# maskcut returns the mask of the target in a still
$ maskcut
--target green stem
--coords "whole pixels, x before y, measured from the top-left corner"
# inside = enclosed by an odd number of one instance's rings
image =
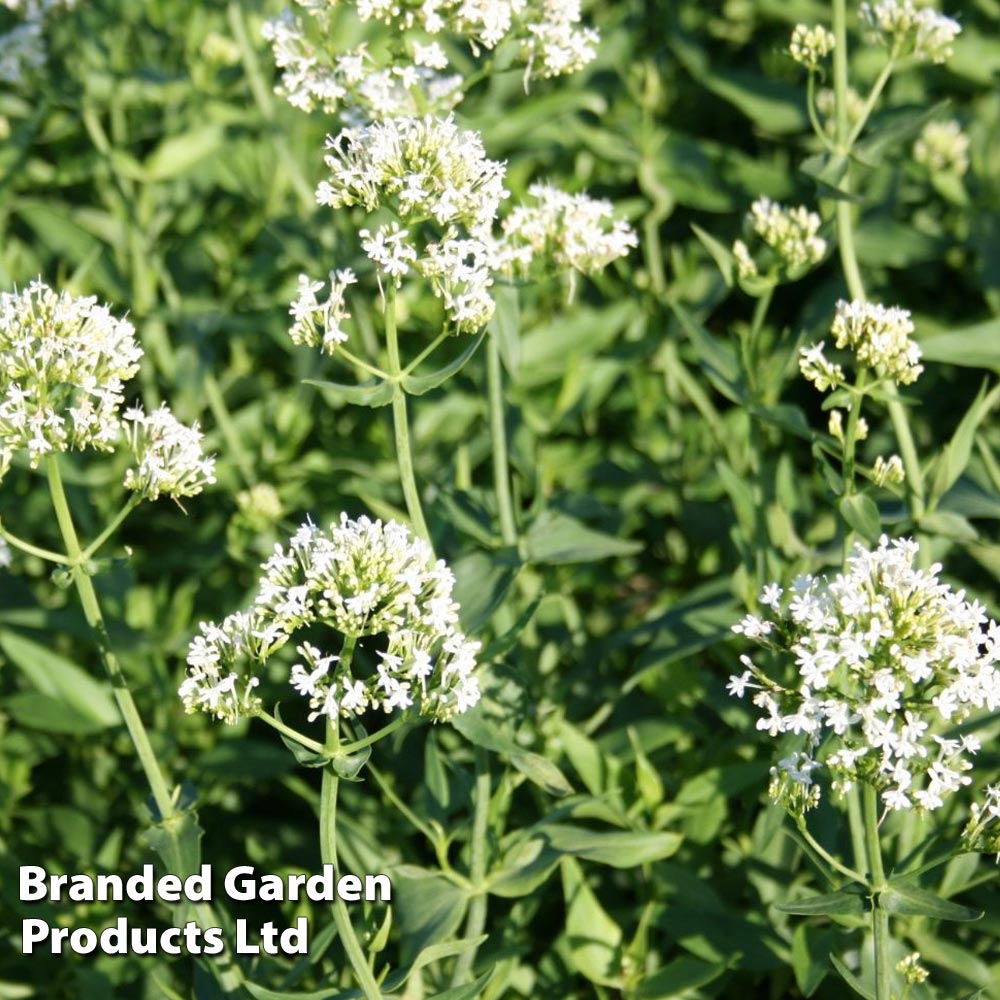
[[[774,291],[774,286],[770,286],[757,300],[754,311],[750,330],[745,342],[744,364],[747,370],[748,385],[750,386],[752,401],[758,402],[757,370],[758,342],[772,299]]]
[[[486,925],[488,901],[485,885],[488,864],[487,841],[491,787],[488,756],[484,749],[477,746],[475,750],[476,781],[474,792],[475,807],[470,844],[470,881],[475,894],[470,901],[464,935],[465,939],[478,938],[483,934]],[[453,989],[471,978],[478,947],[474,946],[463,952],[456,961],[451,984]]]
[[[352,924],[346,904],[337,894],[334,904],[333,915],[337,931],[366,1000],[382,1000],[382,995]],[[337,848],[337,801],[339,777],[332,763],[323,768],[319,816],[321,859],[324,865],[332,865],[336,878],[340,875]],[[340,655],[340,663],[343,668],[349,669],[357,638],[348,635]],[[326,733],[326,747],[339,748],[339,723],[327,718]]]
[[[405,714],[400,714],[399,716],[382,728],[367,736],[346,744],[341,744],[338,749],[337,757],[346,757],[387,737],[404,725],[408,720]]]
[[[424,516],[414,472],[410,440],[406,393],[398,383],[394,386],[392,406],[397,460],[401,484],[408,512],[414,532],[426,540],[431,540]],[[402,372],[400,360],[395,309],[396,288],[390,280],[385,296],[385,327],[388,361],[388,377],[398,380]]]
[[[93,557],[131,513],[141,502],[141,495],[133,494],[110,523],[84,550],[82,554],[82,559],[87,560]]]
[[[306,748],[319,755],[326,755],[329,749],[318,742],[307,737],[293,728],[288,726],[262,709],[256,709],[254,715],[279,732]]]
[[[501,536],[506,546],[517,546],[518,536],[510,486],[503,389],[502,365],[497,337],[490,335],[488,339],[487,363],[488,373],[488,391],[493,460],[494,486],[497,499]]]
[[[832,145],[823,124],[819,120],[815,103],[815,86],[816,74],[810,71],[807,82],[807,108],[809,119],[815,134],[822,144],[828,151],[832,151]]]
[[[413,361],[408,364],[404,370],[403,374],[408,375],[415,371],[423,361],[430,357],[439,346],[446,340],[453,335],[453,331],[446,325],[444,329],[425,350],[420,353]]]
[[[22,539],[0,526],[0,536],[10,545],[28,554],[59,565],[68,565],[68,559],[62,554],[36,546]]]
[[[894,59],[890,58],[880,73],[869,94],[858,120],[850,132],[847,142],[849,149],[853,146],[863,130],[896,65]]]
[[[865,884],[866,880],[861,873],[845,865],[828,852],[811,834],[803,817],[795,823],[801,835],[818,855],[834,869],[852,881]]]
[[[878,829],[879,823],[877,793],[875,787],[865,781],[862,793],[862,806],[864,818],[866,848],[868,860],[870,884],[872,892],[872,926],[874,942],[875,970],[875,1000],[891,1000],[891,981],[889,921],[889,914],[879,903],[879,894],[885,887],[885,877]]]
[[[226,404],[220,387],[214,375],[210,372],[204,376],[203,388],[209,407],[246,486],[252,486],[256,480],[253,463],[243,444],[240,434]]]
[[[865,387],[867,380],[867,370],[863,366],[858,372],[852,396],[851,406],[845,431],[843,465],[842,469],[844,481],[843,494],[850,497],[855,491],[856,446],[857,444],[858,426],[865,393]]]
[[[833,0],[833,24],[836,41],[834,52],[834,86],[836,103],[837,149],[847,158],[860,130],[857,126],[851,132],[847,116],[848,56],[846,21],[846,0]],[[913,518],[918,521],[924,511],[923,483],[919,460],[905,410],[896,396],[895,386],[889,385],[886,390],[888,412],[896,435],[905,472],[908,497]],[[849,293],[853,300],[866,301],[866,293],[857,258],[851,202],[840,198],[836,203],[836,219],[839,253]],[[891,58],[874,86],[860,124],[862,128],[895,65]],[[851,190],[851,165],[848,159],[840,187],[848,194]]]
[[[52,454],[46,458],[46,468],[52,504],[71,568],[71,575],[81,603],[87,623],[95,635],[106,672],[111,682],[113,694],[130,736],[151,790],[162,822],[173,816],[176,809],[119,663],[112,650],[109,637],[91,577],[85,572],[83,554],[67,500],[60,472],[57,455]]]
[[[374,377],[382,379],[388,379],[389,375],[376,366],[370,364],[343,347],[342,345],[338,345],[337,352],[345,360],[361,369]]]

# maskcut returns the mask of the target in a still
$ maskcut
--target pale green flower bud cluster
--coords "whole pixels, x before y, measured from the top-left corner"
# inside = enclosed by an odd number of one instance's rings
[[[443,561],[436,560],[429,545],[400,524],[361,517],[352,521],[345,514],[325,531],[310,523],[303,524],[285,547],[279,545],[265,565],[251,610],[228,616],[221,624],[203,623],[188,652],[188,675],[179,692],[187,711],[205,711],[230,724],[259,708],[257,671],[299,631],[324,626],[350,640],[371,640],[364,652],[376,660],[372,675],[358,676],[336,655],[305,641],[296,646],[300,659],[291,669],[290,682],[295,691],[307,699],[314,717],[349,718],[370,710],[411,710],[436,720],[445,720],[472,707],[480,697],[475,671],[480,644],[465,637],[458,628],[458,606],[452,596],[454,576]]]
[[[876,486],[883,487],[890,485],[899,485],[903,483],[905,478],[905,472],[900,456],[894,454],[887,459],[877,455],[872,471],[872,479]]]
[[[841,444],[845,443],[844,430],[843,411],[836,409],[831,409],[828,421],[828,432]],[[855,441],[859,442],[864,440],[868,437],[869,429],[868,423],[864,417],[858,417],[855,432]],[[822,350],[822,344],[817,346]]]
[[[961,30],[961,25],[956,21],[926,6],[920,6],[912,0],[881,0],[876,3],[862,3],[859,8],[860,19],[869,29],[875,40],[889,48],[895,58],[912,57],[941,64],[953,54],[953,44]]]
[[[733,630],[795,663],[796,679],[788,687],[774,681],[748,657],[742,657],[746,671],[730,679],[729,691],[740,698],[753,690],[752,701],[760,713],[756,728],[774,737],[799,737],[799,751],[778,764],[771,783],[776,799],[800,812],[819,801],[815,789],[819,773],[827,772],[834,790],[843,793],[858,780],[878,788],[885,809],[938,809],[955,792],[970,782],[971,758],[981,747],[974,735],[953,736],[955,727],[976,712],[995,712],[1000,705],[1000,625],[988,619],[982,606],[937,580],[941,565],[917,570],[918,543],[884,537],[873,551],[857,545],[844,570],[831,578],[804,575],[794,582],[787,597],[776,583],[766,587],[760,598],[771,616],[747,615]]]
[[[93,297],[77,297],[54,291],[40,281],[33,282],[24,292],[0,294],[0,479],[7,472],[16,453],[26,452],[33,468],[47,455],[90,448],[112,452],[123,435],[138,464],[126,473],[125,487],[153,500],[161,494],[177,497],[194,495],[214,480],[214,461],[202,455],[200,433],[179,423],[165,406],[147,416],[142,410],[130,410],[121,416],[125,382],[137,373],[142,352],[136,341],[132,323],[115,317]]]
[[[604,268],[611,262],[624,256],[639,242],[629,223],[613,218],[613,205],[608,200],[591,198],[585,193],[569,194],[549,184],[537,183],[530,186],[528,192],[534,203],[515,207],[503,221],[499,253],[504,264],[526,273],[533,260],[540,257],[550,260],[559,268],[591,274]]]
[[[820,217],[803,206],[787,208],[766,197],[761,197],[753,203],[746,219],[747,230],[754,236],[757,246],[751,247],[743,240],[736,240],[732,249],[740,280],[747,281],[762,276],[795,280],[821,261],[826,253],[827,244],[818,234],[821,224]]]
[[[850,302],[842,300],[837,303],[832,331],[838,349],[850,348],[854,353],[859,363],[877,371],[880,376],[902,384],[912,384],[924,369],[919,363],[921,355],[920,347],[909,337],[914,331],[910,311],[897,307],[886,307],[879,304],[857,300]]]
[[[298,277],[298,294],[288,310],[294,321],[289,330],[289,335],[293,343],[321,348],[327,354],[333,354],[338,344],[343,343],[349,338],[343,327],[344,321],[350,318],[345,297],[346,289],[358,280],[351,269],[331,271],[329,277],[329,290],[325,301],[320,301],[316,295],[324,289],[324,282],[312,282],[305,274]]]
[[[858,363],[872,369],[881,378],[902,384],[913,384],[923,370],[920,347],[909,337],[915,330],[908,310],[857,300],[850,302],[839,300],[831,330],[837,349],[851,349]],[[822,392],[838,388],[846,383],[843,366],[826,358],[824,341],[800,349],[799,366],[803,376]]]
[[[898,973],[903,976],[906,985],[916,985],[926,982],[929,978],[929,971],[920,964],[920,952],[914,952],[907,955],[896,964],[895,968]]]
[[[175,498],[195,496],[207,485],[215,482],[215,457],[205,457],[202,448],[202,436],[197,424],[187,426],[176,419],[165,403],[148,415],[140,408],[130,408],[125,412],[122,424],[125,436],[137,464],[126,472],[124,483],[126,489],[140,493],[145,499],[156,500],[162,494]]]
[[[815,101],[817,110],[823,119],[823,131],[833,139],[836,135],[836,94],[832,88],[825,87],[817,90]],[[854,87],[848,86],[845,92],[845,100],[848,125],[852,128],[861,120],[865,113],[865,100]]]
[[[822,25],[808,26],[804,24],[797,24],[793,30],[789,47],[789,52],[794,61],[804,66],[811,71],[817,70],[821,61],[827,57],[833,50],[835,45],[835,37],[832,32]]]
[[[52,11],[59,8],[73,9],[77,0],[2,0],[4,7],[20,15],[22,20],[7,32],[0,36],[0,81],[13,85],[21,85],[31,75],[46,65],[47,56],[44,37],[45,17]]]
[[[928,122],[914,144],[913,153],[915,161],[924,166],[933,173],[949,173],[961,178],[969,169],[969,140],[955,119],[941,122]]]

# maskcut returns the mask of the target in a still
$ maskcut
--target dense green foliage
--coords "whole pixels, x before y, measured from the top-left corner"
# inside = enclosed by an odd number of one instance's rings
[[[745,649],[730,631],[767,582],[839,566],[848,534],[914,536],[951,581],[1000,614],[1000,425],[991,417],[1000,362],[1000,3],[967,0],[953,59],[895,74],[853,157],[857,254],[871,297],[912,310],[926,371],[900,393],[922,470],[922,487],[867,488],[865,501],[844,505],[820,394],[799,375],[797,347],[827,338],[835,301],[848,295],[836,252],[837,166],[824,161],[805,112],[805,72],[786,55],[791,27],[831,16],[814,0],[622,1],[587,11],[603,35],[596,60],[580,74],[523,88],[520,71],[499,72],[477,85],[458,116],[506,166],[515,197],[540,177],[611,199],[639,232],[639,249],[592,280],[505,288],[490,334],[501,340],[518,545],[503,544],[494,492],[485,349],[450,379],[410,399],[416,473],[436,550],[455,570],[464,631],[483,640],[483,703],[451,724],[414,723],[376,745],[359,781],[340,784],[339,847],[346,871],[391,873],[393,905],[351,909],[362,942],[379,947],[375,972],[407,970],[427,946],[467,936],[476,777],[488,781],[486,935],[474,959],[478,986],[450,994],[455,949],[429,953],[394,996],[494,998],[843,997],[846,989],[827,956],[868,969],[863,912],[796,916],[773,907],[829,890],[766,792],[775,745],[725,688]],[[344,512],[405,520],[389,410],[305,381],[356,382],[349,366],[287,340],[296,277],[358,263],[352,216],[315,205],[328,119],[297,112],[272,93],[276,72],[259,28],[280,3],[94,0],[51,20],[49,67],[30,85],[0,91],[9,134],[0,144],[0,289],[18,288],[36,276],[127,310],[146,354],[137,386],[148,409],[168,398],[181,419],[202,423],[219,482],[181,508],[167,500],[140,507],[105,550],[93,576],[115,647],[164,770],[196,812],[203,859],[219,873],[241,863],[281,873],[316,869],[319,780],[259,720],[230,727],[185,712],[176,694],[191,634],[247,602],[262,559],[308,515],[324,525]],[[73,589],[42,560],[17,553],[0,586],[0,998],[220,997],[211,970],[188,957],[22,957],[17,924],[28,915],[96,928],[122,914],[138,925],[170,925],[170,908],[145,904],[21,904],[16,866],[38,863],[53,871],[131,873],[156,858],[146,789]],[[894,922],[894,959],[919,949],[932,977],[909,998],[1000,997],[1000,917],[993,860],[966,853],[926,876],[921,886],[986,914],[967,924],[904,915]],[[748,336],[756,301],[732,282],[727,251],[758,196],[821,210],[831,254],[803,280],[778,286],[761,329]],[[324,906],[284,903],[228,908],[257,922],[310,918],[310,961],[254,959],[243,970],[257,997],[359,997]],[[893,857],[954,845],[971,801],[1000,771],[996,716],[970,723],[983,743],[969,789],[933,816],[892,815],[883,826]],[[121,507],[121,462],[69,454],[62,471],[81,533],[93,538]],[[43,478],[21,461],[1,483],[2,525],[47,549],[60,544]],[[912,145],[929,117],[958,118],[969,137],[971,168],[962,178],[915,163]],[[412,295],[403,299],[402,352],[412,360],[436,334],[432,306]],[[843,805],[825,799],[810,827],[832,852],[850,856]],[[876,400],[858,463],[898,451],[892,422]],[[850,3],[852,81],[863,89],[885,57],[860,41]],[[472,339],[453,337],[426,371],[459,357]],[[264,684],[271,702],[288,697],[279,663]],[[363,327],[381,306],[359,296],[351,304]],[[378,357],[375,318],[362,353]]]

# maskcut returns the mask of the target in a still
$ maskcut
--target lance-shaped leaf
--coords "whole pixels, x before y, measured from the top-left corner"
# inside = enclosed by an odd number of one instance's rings
[[[460,355],[448,364],[436,371],[425,375],[403,375],[400,383],[404,391],[411,395],[421,395],[439,386],[462,370],[475,353],[485,337],[485,329],[474,337],[472,341]]]
[[[863,891],[860,887],[852,886],[830,893],[781,904],[776,904],[774,908],[782,912],[800,915],[859,915],[865,913],[867,908]]]
[[[304,382],[319,389],[327,400],[332,403],[347,403],[375,408],[387,405],[391,402],[396,383],[380,379],[375,379],[356,385],[351,385],[327,381],[308,379]]]
[[[983,915],[983,911],[960,905],[921,888],[900,883],[895,883],[878,895],[878,905],[890,913],[902,916],[925,916],[937,919],[961,922],[979,920]]]

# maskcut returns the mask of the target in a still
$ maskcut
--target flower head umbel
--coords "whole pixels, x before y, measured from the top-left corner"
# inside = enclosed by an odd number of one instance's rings
[[[428,280],[433,291],[442,301],[448,317],[459,332],[476,332],[491,318],[494,306],[489,290],[495,265],[492,229],[501,200],[508,196],[504,186],[505,165],[487,158],[479,134],[461,129],[451,120],[426,116],[391,119],[361,128],[349,128],[328,139],[326,163],[331,175],[317,189],[317,202],[336,209],[357,206],[374,215],[388,209],[396,218],[386,223],[377,218],[359,232],[363,250],[375,266],[380,282],[398,285],[411,273]],[[306,342],[319,339],[307,324],[322,309],[313,297],[318,286],[303,279],[293,332]],[[331,330],[338,334],[344,313],[334,310],[334,326],[323,317],[327,342]],[[331,301],[340,307],[343,281],[332,280]]]
[[[13,85],[20,85],[26,82],[47,63],[47,53],[44,37],[45,17],[52,11],[60,7],[73,8],[77,0],[2,0],[3,6],[19,15],[21,20],[0,36],[0,81]]]
[[[124,382],[137,373],[142,351],[135,340],[133,324],[113,316],[109,308],[92,297],[78,297],[54,291],[37,280],[20,292],[0,294],[0,475],[6,472],[15,453],[25,450],[33,467],[48,453],[91,447],[110,452],[118,440]]]
[[[912,384],[924,369],[919,363],[921,355],[919,347],[911,338],[914,328],[909,311],[898,307],[886,307],[876,303],[857,301],[848,302],[841,300],[837,304],[832,330],[838,349],[848,348],[853,351],[859,363],[875,370],[881,377],[903,384]]]
[[[534,183],[527,189],[532,203],[518,206],[511,210],[502,223],[503,237],[499,251],[505,263],[526,271],[535,257],[549,258],[558,268],[591,274],[602,269],[613,261],[626,255],[638,242],[635,232],[625,221],[614,219],[613,206],[608,200],[592,198],[585,193],[569,194],[550,184]]]
[[[124,433],[135,460],[135,466],[128,469],[124,482],[125,487],[140,494],[147,499],[154,500],[163,494],[176,498],[194,496],[201,492],[205,485],[215,482],[215,459],[204,455],[201,444],[202,435],[196,424],[190,427],[178,421],[165,403],[148,415],[140,407],[125,411],[123,423]]]
[[[340,654],[322,650],[312,641],[300,641],[288,681],[308,701],[314,716],[350,718],[368,710],[412,710],[436,720],[445,720],[472,707],[480,697],[475,672],[479,643],[466,638],[458,629],[458,607],[452,596],[454,577],[444,562],[435,558],[428,544],[400,524],[361,517],[353,521],[345,514],[325,531],[308,522],[300,527],[286,547],[278,545],[264,569],[251,610],[231,615],[220,624],[203,623],[188,652],[188,676],[179,690],[187,711],[203,710],[229,723],[258,707],[256,670],[302,629],[323,626],[349,642],[362,641],[374,667],[365,673],[341,660]]]
[[[872,37],[890,49],[894,58],[912,57],[937,63],[944,63],[953,53],[953,43],[961,30],[961,24],[927,6],[919,5],[912,0],[882,0],[876,3],[863,2],[858,9],[861,21],[869,27]]]
[[[819,801],[817,776],[826,771],[835,790],[844,791],[860,780],[879,789],[885,809],[938,809],[953,792],[970,783],[971,757],[980,747],[974,736],[956,734],[955,727],[978,711],[994,712],[1000,705],[1000,625],[988,619],[981,605],[937,580],[941,566],[916,569],[917,542],[883,537],[874,551],[856,546],[843,571],[830,578],[804,575],[795,581],[784,601],[777,590],[765,591],[772,617],[747,616],[734,630],[794,662],[794,678],[783,685],[747,659],[748,671],[730,689],[741,695],[753,689],[752,701],[761,714],[756,727],[774,737],[788,733],[798,738],[800,750],[776,766],[771,795],[798,813]]]
[[[925,125],[913,148],[913,154],[916,162],[926,167],[931,173],[938,174],[949,173],[961,178],[969,169],[969,139],[963,132],[958,121],[949,120],[940,122],[932,121]]]
[[[854,353],[857,364],[871,369],[879,378],[902,384],[913,384],[923,370],[920,347],[911,338],[914,327],[908,310],[857,300],[850,302],[841,299],[837,304],[835,317],[831,329],[836,348]],[[846,381],[843,366],[826,358],[824,342],[800,348],[799,366],[803,376],[823,392],[842,386]]]
[[[321,347],[324,352],[333,355],[337,345],[346,341],[349,337],[342,327],[345,320],[350,318],[345,297],[346,289],[358,280],[350,269],[330,271],[329,280],[329,291],[325,301],[320,301],[316,295],[323,290],[324,282],[312,282],[304,275],[299,276],[297,297],[290,306],[289,312],[294,321],[289,330],[289,336],[293,343]]]
[[[820,216],[802,206],[787,208],[763,196],[753,203],[746,219],[749,242],[737,239],[733,247],[739,279],[747,281],[760,277],[776,279],[796,280],[821,261],[826,253],[827,244],[818,234],[821,224]]]
[[[821,61],[832,52],[835,45],[835,35],[822,25],[808,26],[804,24],[798,24],[794,29],[790,41],[789,52],[793,60],[812,71],[817,70]]]
[[[502,44],[525,68],[525,78],[548,78],[576,72],[594,59],[599,38],[595,30],[582,26],[580,0],[492,0],[483,3],[466,0],[424,0],[420,3],[390,3],[383,0],[357,0],[351,3],[321,3],[297,0],[302,16],[288,9],[264,25],[264,37],[271,43],[276,63],[283,75],[277,91],[297,108],[339,114],[347,123],[361,125],[388,118],[424,113],[447,114],[463,97],[463,77],[452,68],[448,52],[461,42],[474,59]],[[362,25],[375,21],[391,29],[377,50],[363,45],[344,49],[338,42],[344,31],[343,20],[334,17],[334,8],[352,10]]]
[[[111,452],[124,436],[138,465],[127,472],[124,485],[148,498],[192,496],[213,480],[213,460],[202,455],[199,432],[180,424],[165,406],[149,415],[133,409],[122,415],[125,382],[137,373],[142,352],[136,341],[134,328],[128,320],[117,318],[94,298],[55,292],[38,280],[21,292],[0,294],[0,479],[7,472],[16,453],[25,452],[33,468],[48,454],[91,448]]]

